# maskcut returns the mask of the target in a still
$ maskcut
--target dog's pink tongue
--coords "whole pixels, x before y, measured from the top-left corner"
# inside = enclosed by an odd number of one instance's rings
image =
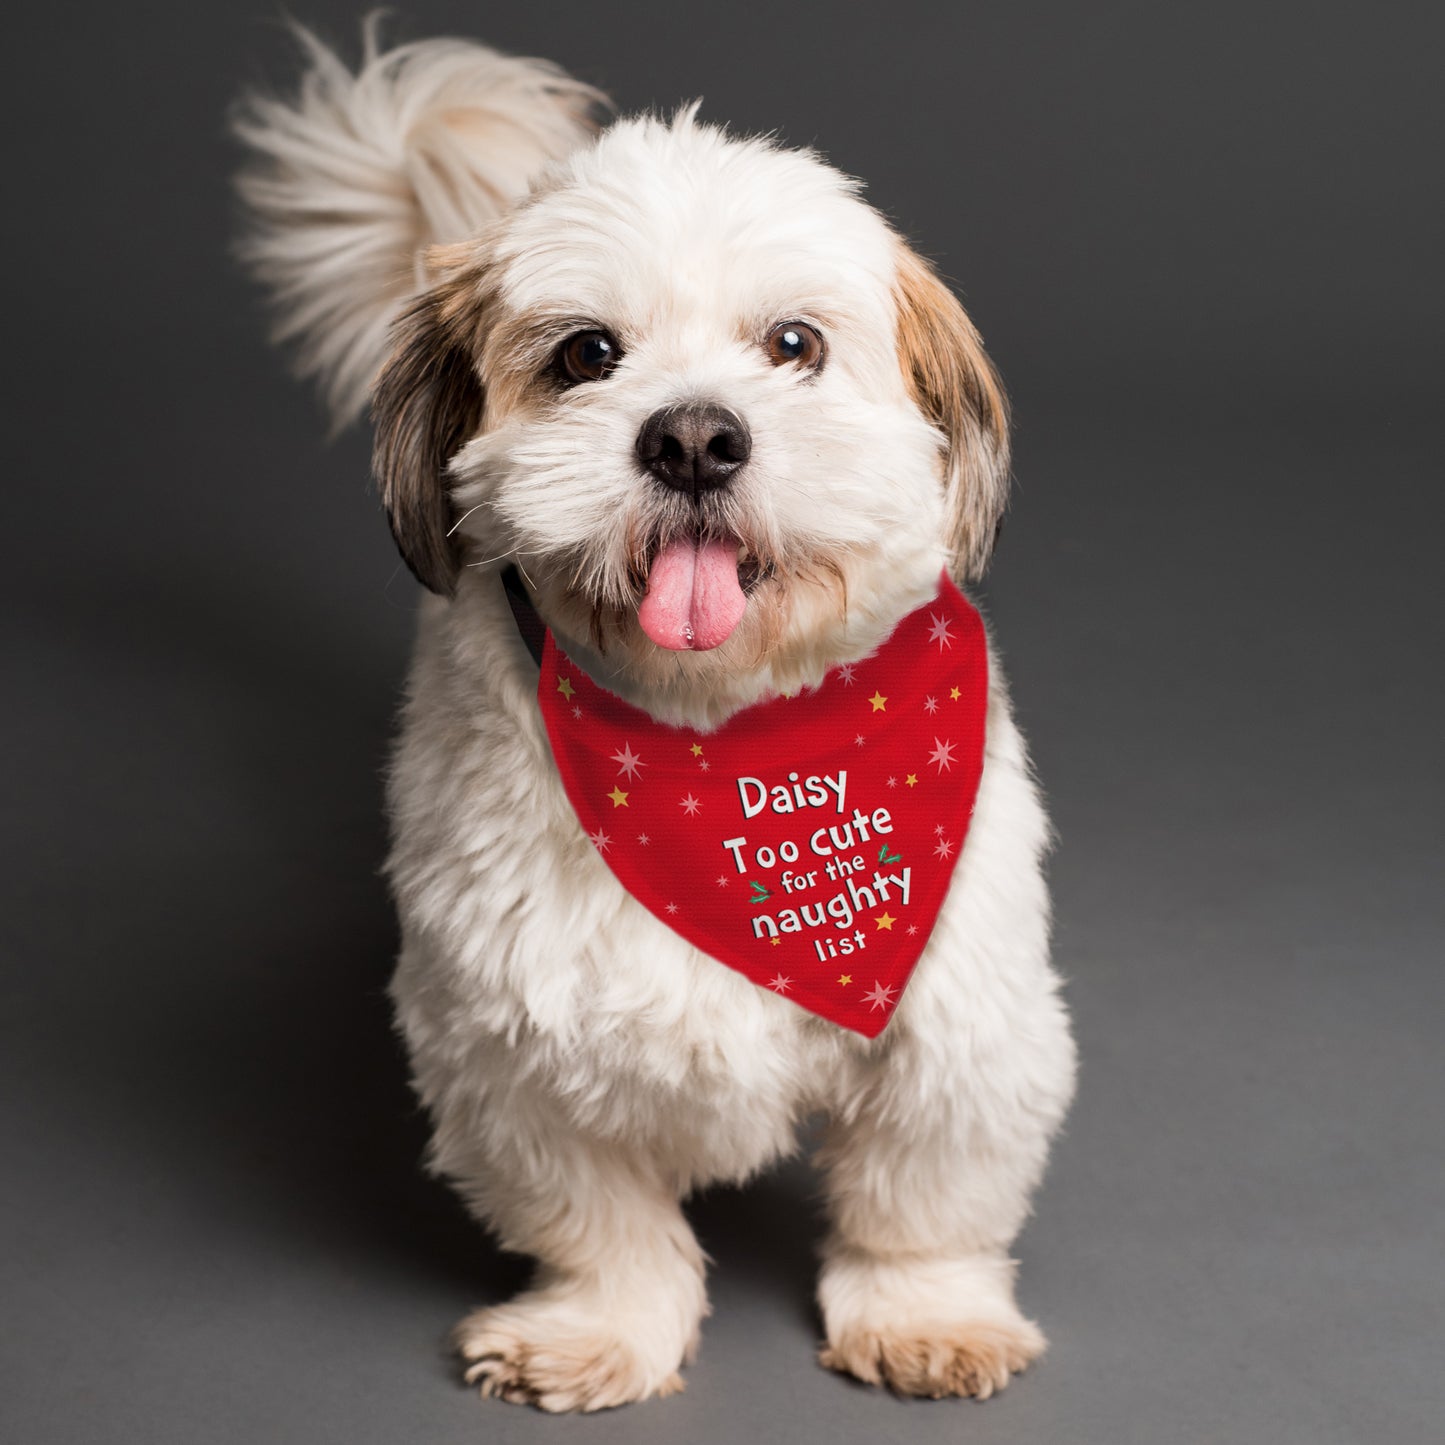
[[[666,545],[653,561],[648,580],[648,590],[637,617],[646,635],[659,646],[673,650],[706,650],[719,646],[734,632],[747,607],[738,578],[736,541],[702,542],[694,538],[681,538]]]

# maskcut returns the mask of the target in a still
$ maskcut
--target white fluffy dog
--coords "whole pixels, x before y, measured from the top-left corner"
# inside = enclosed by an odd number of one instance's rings
[[[308,70],[295,99],[249,98],[236,125],[255,157],[240,186],[255,219],[247,253],[340,421],[374,397],[377,481],[401,552],[427,589],[389,787],[392,839],[388,870],[404,932],[393,994],[419,1092],[434,1123],[432,1161],[504,1244],[539,1261],[534,1287],[462,1321],[455,1342],[483,1393],[559,1410],[603,1408],[679,1390],[707,1310],[703,1256],[679,1203],[700,1185],[745,1179],[795,1149],[799,1121],[819,1111],[830,1225],[819,1285],[826,1365],[911,1395],[989,1395],[1041,1353],[1044,1337],[1016,1306],[1009,1253],[1073,1089],[1074,1051],[1048,954],[1049,908],[1041,867],[1049,830],[997,666],[991,669],[983,772],[968,838],[934,931],[891,1023],[872,1041],[811,1014],[701,953],[634,901],[588,842],[559,781],[537,705],[538,673],[504,595],[501,568],[517,565],[538,611],[580,667],[656,719],[710,730],[753,702],[817,686],[829,668],[867,656],[935,593],[942,568],[965,581],[984,569],[1007,495],[1007,419],[1001,391],[972,323],[926,263],[820,157],[699,124],[694,112],[603,122],[603,98],[549,66],[447,39],[378,52],[371,34],[357,74],[307,36]],[[744,611],[716,645],[659,646],[638,619],[663,544],[706,536],[734,541]],[[750,439],[723,486],[667,488],[639,460],[638,431],[656,412],[702,399],[743,420]]]

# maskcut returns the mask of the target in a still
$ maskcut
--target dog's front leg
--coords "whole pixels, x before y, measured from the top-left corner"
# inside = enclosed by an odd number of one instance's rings
[[[946,1061],[938,1053],[925,1060],[902,1048],[841,1122],[832,1124],[818,1159],[827,1174],[832,1227],[818,1288],[827,1341],[818,1358],[824,1365],[912,1396],[991,1395],[1044,1351],[1045,1337],[1015,1304],[1009,1246],[1027,1216],[1029,1195],[1041,1174],[1048,1140],[1071,1092],[1072,1059],[1061,1014],[1043,1014],[1040,1029],[1055,1045],[1042,1051],[1048,1063],[1031,1071],[1006,1069],[979,1092],[967,1049]]]
[[[695,1353],[700,1322],[706,1311],[703,1255],[662,1172],[651,1162],[615,1145],[586,1140],[549,1127],[543,1137],[521,1140],[490,1158],[485,1169],[462,1183],[475,1208],[494,1228],[506,1248],[535,1256],[540,1266],[533,1287],[507,1303],[474,1311],[457,1326],[454,1343],[467,1364],[466,1378],[485,1394],[557,1411],[601,1409],[682,1390],[679,1368]]]

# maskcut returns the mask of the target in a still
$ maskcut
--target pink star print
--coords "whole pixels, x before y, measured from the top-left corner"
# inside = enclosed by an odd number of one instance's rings
[[[624,743],[623,748],[611,755],[612,760],[619,764],[619,773],[624,774],[630,779],[635,778],[640,768],[646,765],[637,754],[632,751],[629,743]]]
[[[769,981],[769,987],[780,993],[785,993],[790,989],[792,982],[791,977],[785,977],[779,972],[773,979]]]
[[[572,714],[575,719],[581,719],[582,713],[580,706],[574,706],[572,709]]]
[[[950,770],[953,760],[953,749],[954,745],[951,740],[945,741],[935,738],[935,749],[929,756],[928,761],[937,764],[941,776],[942,771]]]
[[[917,925],[910,925],[907,930],[908,936],[913,936],[917,934],[918,930]]]
[[[860,734],[855,737],[855,744],[860,747],[864,745],[866,740],[863,735]]]
[[[600,827],[595,833],[589,835],[589,840],[602,852],[606,852],[610,846],[612,841]]]
[[[954,849],[954,845],[946,839],[940,838],[940,839],[934,851],[936,856],[945,860],[950,857]]]
[[[666,912],[670,915],[676,914],[679,910],[678,905],[674,902],[670,902],[666,907]]]
[[[924,706],[927,713],[932,714],[938,710],[938,702],[936,697],[929,696],[925,698]]]
[[[689,792],[679,803],[687,816],[691,817],[697,814],[701,806],[701,801],[695,797]]]
[[[730,881],[726,875],[720,875],[716,881],[719,887],[727,887]]]
[[[945,825],[939,824],[934,827],[935,835],[941,837],[946,833]]]
[[[642,846],[648,846],[650,843],[650,837],[645,833],[638,835],[637,841]]]
[[[856,670],[855,664],[842,664],[838,670],[838,674],[841,681],[846,685],[852,686]]]
[[[897,784],[897,780],[896,777],[889,777],[886,781],[886,785],[891,788],[896,788]]]
[[[888,1008],[892,1002],[892,996],[895,991],[894,986],[885,986],[876,980],[873,990],[863,996],[863,1001],[870,1003],[871,1007],[870,1011],[876,1011],[881,1008]]]
[[[949,629],[951,620],[941,616],[930,614],[931,627],[928,640],[939,644],[941,650],[946,646],[951,646],[953,639]]]

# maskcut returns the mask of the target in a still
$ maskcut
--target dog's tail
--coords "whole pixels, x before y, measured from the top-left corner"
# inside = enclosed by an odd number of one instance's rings
[[[248,94],[236,109],[233,130],[253,154],[236,182],[252,222],[239,250],[273,295],[278,315],[274,339],[298,344],[297,372],[316,381],[338,427],[360,412],[386,350],[388,326],[423,282],[419,254],[429,244],[461,240],[508,209],[545,165],[588,140],[607,111],[606,97],[545,61],[508,57],[468,40],[436,39],[379,51],[375,17],[364,28],[364,54],[355,74],[309,31],[295,26],[307,66],[294,99]]]

